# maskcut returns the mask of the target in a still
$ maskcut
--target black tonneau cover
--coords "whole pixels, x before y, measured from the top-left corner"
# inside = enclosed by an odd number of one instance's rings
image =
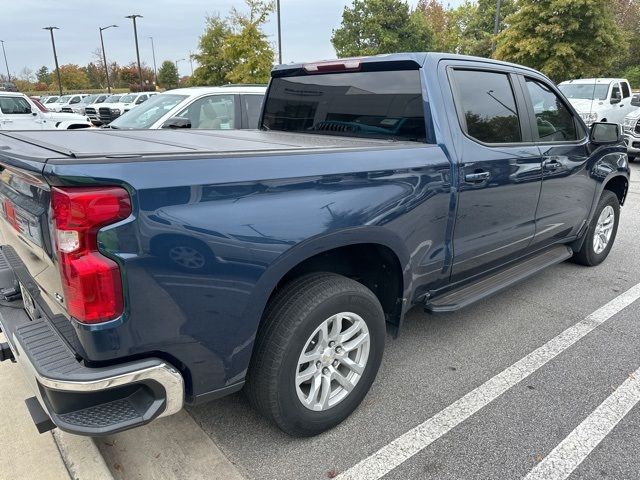
[[[388,140],[369,139],[269,131],[245,130],[222,131],[192,130],[132,130],[86,129],[82,130],[16,131],[0,132],[0,157],[5,155],[45,163],[66,163],[70,161],[85,159],[133,159],[148,156],[198,154],[257,154],[271,152],[346,149],[376,149],[394,146],[425,146],[415,142],[392,142]]]

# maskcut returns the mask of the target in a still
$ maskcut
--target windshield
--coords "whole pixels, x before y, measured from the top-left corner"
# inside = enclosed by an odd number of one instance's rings
[[[55,96],[47,99],[45,103],[48,104],[57,102],[57,101],[59,97]]]
[[[171,110],[188,97],[184,95],[168,94],[160,94],[152,97],[147,101],[119,117],[110,123],[111,128],[124,129],[145,129],[149,128]]]
[[[106,99],[104,103],[117,103],[120,99],[123,96],[119,95],[112,95],[112,96],[107,99]]]
[[[81,103],[87,104],[91,104],[99,95],[91,95],[84,97],[81,101]]]
[[[134,101],[136,97],[136,95],[134,94],[128,94],[130,95],[126,95],[121,98],[121,103],[130,103]]]
[[[425,142],[426,133],[423,102],[419,72],[415,70],[399,71],[362,72],[310,75],[276,78],[272,80],[264,109],[263,128],[271,130],[369,138],[383,138]]]
[[[568,84],[560,85],[559,88],[564,95],[569,99],[606,100],[609,88],[609,84],[577,84]]]
[[[69,99],[70,101],[71,96],[63,96],[56,102],[59,103],[68,103]]]

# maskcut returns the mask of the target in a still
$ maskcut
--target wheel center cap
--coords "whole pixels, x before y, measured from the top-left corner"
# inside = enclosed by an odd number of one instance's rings
[[[329,348],[325,350],[321,356],[321,360],[323,364],[327,365],[333,362],[334,358],[334,355],[333,350]]]

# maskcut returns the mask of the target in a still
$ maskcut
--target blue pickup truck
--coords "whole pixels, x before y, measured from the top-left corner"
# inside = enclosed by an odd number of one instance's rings
[[[542,74],[521,66],[478,58],[432,53],[411,53],[275,67],[257,131],[203,131],[199,130],[14,132],[0,134],[0,224],[3,240],[0,258],[0,323],[7,341],[1,347],[1,359],[17,361],[33,386],[34,396],[26,402],[40,431],[57,427],[80,435],[104,435],[142,425],[183,408],[244,389],[255,408],[290,435],[310,436],[335,426],[357,408],[374,381],[382,359],[387,330],[397,335],[406,312],[415,305],[434,313],[455,311],[566,259],[592,267],[605,260],[613,245],[629,181],[628,161],[618,124],[595,123],[589,130],[557,88]]]

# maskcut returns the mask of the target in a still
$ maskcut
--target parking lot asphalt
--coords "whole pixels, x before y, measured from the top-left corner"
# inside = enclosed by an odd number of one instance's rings
[[[297,479],[348,478],[354,466],[368,457],[437,414],[640,282],[640,165],[632,163],[632,182],[614,248],[605,263],[592,269],[567,262],[547,270],[521,284],[454,314],[429,315],[416,308],[409,314],[399,338],[388,337],[384,360],[375,384],[359,409],[339,427],[311,439],[296,439],[283,434],[253,411],[241,393],[187,410],[196,422],[247,479]],[[398,465],[370,478],[401,479],[501,479],[522,478],[541,462],[640,367],[640,299],[618,311],[506,391]],[[584,458],[574,459],[569,471],[572,478],[640,479],[640,463],[636,455],[640,448],[640,405],[635,405],[619,422],[600,432],[596,447]]]

